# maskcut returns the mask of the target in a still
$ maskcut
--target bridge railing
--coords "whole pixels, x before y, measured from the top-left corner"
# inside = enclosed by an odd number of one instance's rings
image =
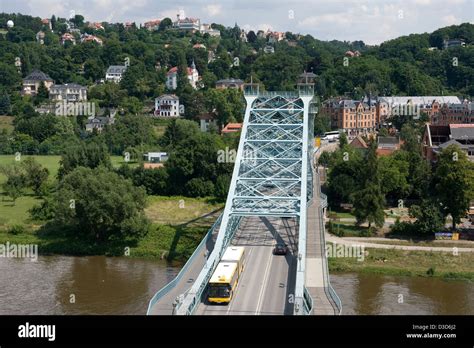
[[[147,315],[150,315],[153,307],[163,296],[167,295],[170,291],[176,287],[176,286],[181,280],[183,276],[186,272],[190,266],[198,256],[202,247],[212,238],[213,233],[216,228],[220,223],[222,219],[222,213],[211,227],[191,256],[187,261],[178,274],[175,278],[164,287],[159,290],[153,297],[150,301],[148,306]]]
[[[329,272],[328,262],[327,257],[323,257],[323,261],[325,269],[325,281],[326,285],[325,292],[327,288],[327,294],[332,300],[336,306],[338,313],[339,316],[342,312],[342,303],[339,297],[333,288],[330,281]],[[325,229],[323,209],[328,206],[327,196],[320,192],[320,219],[321,241],[321,245],[323,256],[326,252]],[[320,191],[319,178],[319,173],[318,176],[318,188]]]
[[[305,285],[304,289],[304,293],[303,295],[304,299],[303,303],[304,315],[310,315],[312,314],[313,306],[313,300]]]

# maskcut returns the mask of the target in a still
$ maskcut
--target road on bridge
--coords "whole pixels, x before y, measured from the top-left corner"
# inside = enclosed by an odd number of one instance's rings
[[[297,234],[298,226],[294,218],[286,219],[271,217],[248,217],[243,220],[233,240],[232,245],[245,247],[246,257],[244,265],[244,269],[238,284],[233,298],[228,305],[221,305],[201,303],[196,312],[197,315],[293,315],[293,305],[289,299],[294,293],[297,248],[298,238]],[[286,256],[273,255],[273,249],[276,244],[282,242],[286,243],[290,250]]]

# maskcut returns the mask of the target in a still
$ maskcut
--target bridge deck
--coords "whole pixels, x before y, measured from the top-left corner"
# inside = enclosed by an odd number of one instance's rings
[[[257,217],[249,217],[244,219],[232,242],[232,245],[244,246],[246,250],[246,258],[242,275],[231,303],[227,305],[218,305],[202,302],[197,309],[196,314],[201,315],[289,315],[293,313],[293,304],[289,303],[289,295],[294,293],[296,260],[295,256],[298,238],[296,220],[288,219]],[[273,246],[279,242],[283,242],[288,244],[290,251],[286,256],[279,256],[273,255]]]
[[[204,266],[207,259],[206,256],[206,250],[208,255],[212,252],[219,229],[217,227],[210,239],[197,251],[198,255],[183,274],[182,278],[172,290],[155,303],[151,311],[150,315],[172,315],[173,307],[172,305],[174,301],[179,295],[183,294],[193,285],[194,281]]]
[[[306,258],[306,287],[313,300],[313,315],[332,315],[336,314],[336,307],[327,293],[326,274],[327,270],[324,262],[328,261],[323,259],[326,247],[321,245],[321,235],[322,233],[320,225],[320,208],[319,185],[315,175],[314,186],[314,198],[312,203],[308,209],[308,214]]]

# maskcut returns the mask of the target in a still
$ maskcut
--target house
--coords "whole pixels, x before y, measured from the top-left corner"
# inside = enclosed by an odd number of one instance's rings
[[[179,98],[175,95],[171,95],[163,95],[155,99],[155,110],[154,115],[160,117],[180,117],[180,109]]]
[[[93,132],[94,130],[99,133],[102,132],[105,127],[112,125],[115,123],[115,118],[113,115],[109,117],[104,116],[102,117],[93,117],[89,118],[86,124],[86,131],[89,132]]]
[[[377,156],[387,156],[400,149],[401,143],[400,144],[400,139],[397,137],[380,137],[379,135],[378,139],[378,143],[377,150],[376,149]]]
[[[213,127],[217,130],[218,125],[214,114],[206,113],[198,116],[198,117],[200,121],[200,128],[202,132],[207,132],[209,131],[211,127]]]
[[[102,24],[103,23],[97,22],[93,22],[91,23],[87,23],[87,27],[95,30],[105,30]]]
[[[206,46],[204,44],[196,43],[197,44],[193,45],[193,49],[206,49]]]
[[[173,27],[176,29],[183,30],[189,30],[195,32],[195,31],[199,31],[201,30],[201,26],[200,19],[194,18],[188,18],[188,17],[181,19],[179,13],[177,16],[177,21],[173,23]]]
[[[108,81],[116,83],[120,83],[124,73],[126,72],[127,68],[127,66],[117,65],[112,65],[107,69],[106,76],[106,81]]]
[[[143,155],[144,156],[144,160],[151,163],[162,163],[167,161],[168,159],[168,154],[165,152],[150,152]]]
[[[215,61],[216,58],[215,53],[214,51],[208,51],[208,64]]]
[[[81,37],[81,41],[82,43],[89,42],[94,42],[101,46],[103,45],[103,40],[94,35],[84,34]]]
[[[267,35],[268,41],[270,44],[273,44],[278,42],[284,40],[286,35],[285,34],[284,32],[275,32],[267,31]]]
[[[51,19],[44,18],[46,19],[42,19],[41,22],[43,26],[44,27],[50,29],[48,30],[52,30],[52,24],[50,20]]]
[[[72,44],[74,45],[76,44],[76,40],[74,36],[70,33],[64,33],[61,37],[60,41],[63,46],[67,41],[74,43]]]
[[[161,22],[161,20],[157,19],[150,21],[144,23],[144,28],[145,28],[150,31],[154,31],[158,30]]]
[[[83,86],[78,84],[73,83],[71,84],[55,85],[51,86],[49,93],[49,99],[53,101],[79,102],[83,101],[87,101],[87,88]]]
[[[465,47],[466,44],[465,44],[464,40],[460,39],[445,39],[443,42],[443,48],[446,49],[452,48],[455,47]]]
[[[172,67],[168,72],[166,76],[166,87],[170,90],[174,90],[177,88],[178,68],[179,67]],[[194,59],[190,68],[189,66],[187,70],[187,75],[189,82],[194,89],[197,89],[199,80],[200,80],[199,74],[197,70],[194,61]]]
[[[443,150],[450,145],[456,145],[468,155],[469,160],[474,161],[474,124],[461,124],[439,125],[434,125],[426,124],[422,142],[423,146],[423,157],[431,162],[437,162],[437,155]]]
[[[221,134],[226,134],[238,132],[242,129],[243,124],[241,123],[229,123],[222,129]]]
[[[210,24],[202,24],[200,27],[200,33],[204,35],[204,34],[208,34],[212,37],[220,37],[220,31],[216,29],[213,29]]]
[[[54,82],[49,76],[39,70],[35,70],[25,78],[23,80],[22,95],[28,95],[35,96],[42,82],[48,91],[49,91]]]
[[[273,54],[275,51],[274,47],[270,45],[266,45],[263,50],[265,52],[263,53],[269,54]]]
[[[368,135],[375,132],[377,128],[377,115],[375,102],[372,100],[360,101],[345,99],[330,99],[323,103],[321,111],[331,119],[331,127],[335,129],[339,129],[344,131],[350,139],[351,139],[359,135]]]
[[[377,98],[377,121],[380,125],[387,123],[389,118],[401,116],[411,116],[416,119],[423,113],[428,115],[430,120],[438,114],[440,106],[444,104],[461,104],[461,100],[456,96],[392,96],[390,97],[381,97]]]
[[[243,80],[237,79],[232,78],[230,79],[226,79],[220,80],[216,82],[216,89],[236,89],[243,90],[244,82]]]
[[[430,117],[430,123],[434,125],[466,124],[474,123],[474,104],[467,100],[465,100],[461,103],[444,103],[440,105],[437,105],[436,109],[431,112]]]
[[[249,42],[248,41],[247,34],[244,29],[242,29],[239,36],[240,40],[241,41],[245,43]]]
[[[43,31],[39,31],[36,35],[36,40],[39,44],[43,45],[44,44],[45,34]]]
[[[368,149],[368,146],[364,139],[360,136],[359,135],[353,139],[350,143],[349,145],[354,148],[363,150]]]

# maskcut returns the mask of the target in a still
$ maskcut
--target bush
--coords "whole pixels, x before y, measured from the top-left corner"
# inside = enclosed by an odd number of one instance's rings
[[[214,194],[214,184],[210,181],[206,181],[201,178],[193,178],[195,179],[191,179],[185,186],[185,188],[186,194],[190,197],[205,197],[210,196]]]
[[[427,270],[426,274],[431,277],[434,276],[435,272],[435,267],[431,267]]]
[[[22,234],[26,232],[26,228],[22,225],[14,225],[10,227],[7,232],[10,234],[15,235],[17,235]]]

